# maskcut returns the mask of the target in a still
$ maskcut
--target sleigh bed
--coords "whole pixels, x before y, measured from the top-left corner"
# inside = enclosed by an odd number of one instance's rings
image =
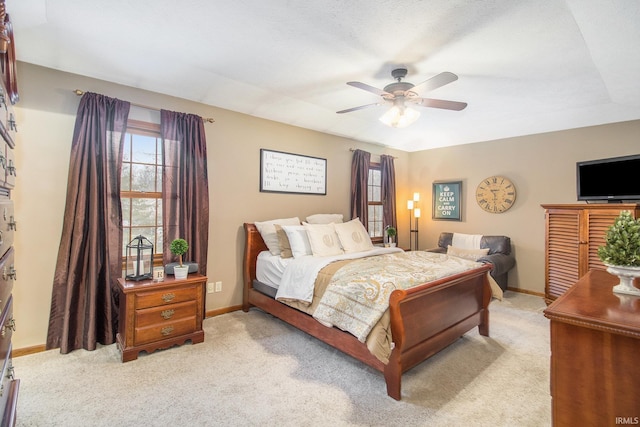
[[[245,223],[245,246],[243,272],[244,280],[243,311],[248,312],[252,305],[288,323],[383,373],[388,395],[397,400],[401,400],[401,378],[402,374],[452,343],[478,325],[480,335],[489,336],[489,313],[488,308],[491,298],[491,289],[488,276],[491,264],[483,264],[466,271],[406,289],[395,289],[390,294],[386,316],[388,323],[390,342],[388,360],[372,353],[370,343],[358,340],[355,336],[336,327],[328,327],[307,313],[277,300],[263,291],[263,286],[256,278],[256,265],[260,253],[267,251],[267,247],[255,224]]]

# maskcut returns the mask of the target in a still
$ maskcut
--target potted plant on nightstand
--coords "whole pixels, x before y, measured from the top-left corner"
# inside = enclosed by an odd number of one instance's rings
[[[613,292],[640,296],[640,289],[633,285],[634,279],[640,276],[640,219],[634,219],[629,211],[622,211],[616,219],[613,225],[610,226],[606,234],[606,245],[598,247],[598,256],[607,267],[608,272],[620,278],[620,283],[613,288]]]
[[[170,250],[174,255],[178,256],[179,265],[173,267],[174,273],[176,279],[183,279],[187,278],[189,270],[189,266],[183,264],[183,255],[187,252],[189,247],[187,242],[183,239],[179,238],[172,241],[170,245]]]
[[[394,247],[396,246],[395,237],[397,235],[397,231],[394,227],[390,226],[386,226],[386,233],[388,237],[388,243],[390,247]]]

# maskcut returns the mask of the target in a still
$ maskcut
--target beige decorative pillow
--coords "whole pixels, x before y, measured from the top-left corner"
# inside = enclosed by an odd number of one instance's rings
[[[280,224],[275,224],[276,233],[278,238],[280,250],[280,256],[283,258],[289,258],[293,257],[293,256],[289,240],[285,231]]]
[[[455,247],[449,245],[447,248],[447,254],[450,255],[470,260],[475,261],[482,257],[487,255],[489,251],[489,248],[479,249],[467,249]]]
[[[306,222],[310,224],[322,224],[339,223],[343,223],[343,214],[314,214],[306,217]]]
[[[334,227],[345,253],[350,253],[366,251],[373,249],[373,245],[369,235],[364,226],[358,218],[344,223],[334,224]]]
[[[274,224],[283,225],[300,225],[300,221],[298,217],[291,217],[293,218],[277,219],[267,221],[257,222],[254,223],[261,235],[267,247],[272,255],[280,255],[280,246]]]
[[[312,224],[302,223],[307,232],[312,252],[314,256],[330,256],[342,254],[344,253],[334,227],[334,224]]]

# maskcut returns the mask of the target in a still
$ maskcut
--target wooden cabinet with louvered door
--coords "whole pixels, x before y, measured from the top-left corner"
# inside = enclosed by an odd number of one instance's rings
[[[597,254],[598,247],[604,245],[607,230],[622,210],[629,210],[635,218],[640,217],[640,204],[579,204],[541,205],[545,210],[546,225],[545,248],[545,299],[548,304],[563,294],[584,275],[591,269],[602,270],[606,269]]]

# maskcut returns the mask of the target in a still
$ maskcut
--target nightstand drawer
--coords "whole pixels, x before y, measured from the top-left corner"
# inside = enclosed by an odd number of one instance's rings
[[[136,310],[135,317],[135,328],[142,328],[153,325],[157,325],[169,323],[189,317],[193,317],[196,312],[196,305],[195,301],[188,301],[188,302],[144,309]]]
[[[191,333],[196,330],[197,319],[195,315],[188,318],[176,321],[158,324],[142,328],[135,327],[134,338],[134,345],[136,346],[159,341],[166,339]]]
[[[188,301],[195,301],[198,296],[198,286],[192,286],[190,287],[184,287],[176,289],[167,289],[160,291],[138,292],[135,297],[135,305],[136,309],[155,307]]]

